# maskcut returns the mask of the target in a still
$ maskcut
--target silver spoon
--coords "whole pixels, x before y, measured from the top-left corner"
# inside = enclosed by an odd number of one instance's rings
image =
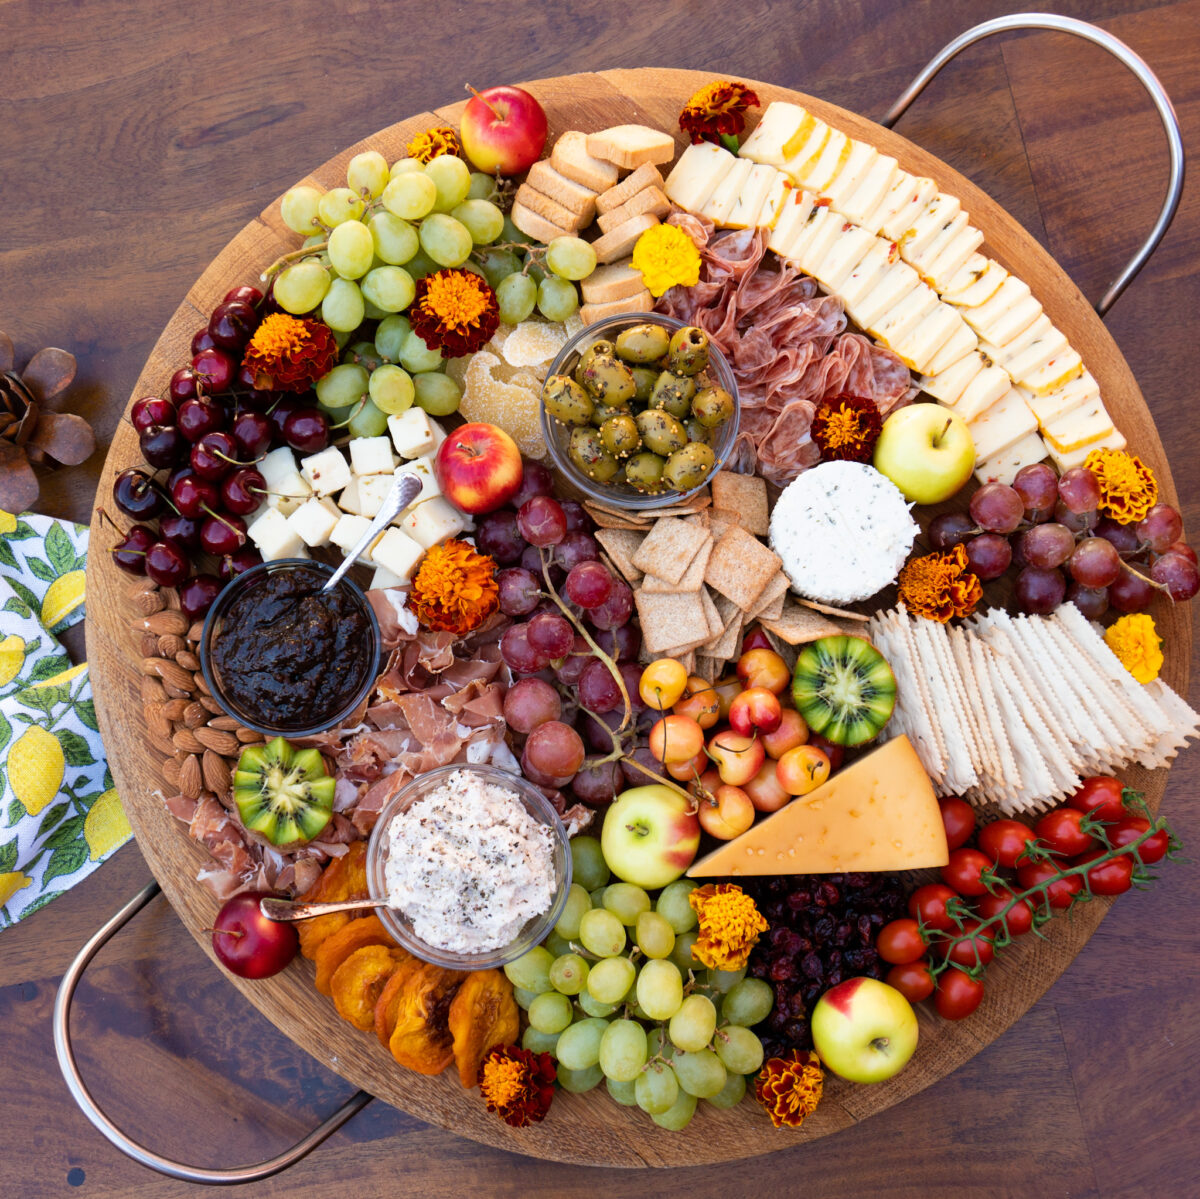
[[[421,490],[423,482],[418,475],[410,472],[396,475],[392,486],[382,506],[364,535],[345,554],[344,560],[322,587],[322,591],[331,591],[355,562],[362,552],[398,514],[408,506]]]
[[[305,903],[275,898],[265,898],[260,901],[260,911],[265,918],[278,922],[292,922],[322,915],[350,911],[388,906],[387,899],[359,899],[335,902]]]

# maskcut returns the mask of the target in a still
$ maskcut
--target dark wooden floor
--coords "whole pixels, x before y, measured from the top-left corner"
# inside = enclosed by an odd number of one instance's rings
[[[662,0],[637,6],[581,0],[495,4],[287,0],[180,5],[162,0],[0,0],[0,322],[26,355],[46,343],[70,347],[81,359],[76,399],[105,444],[150,346],[191,282],[239,227],[308,168],[386,123],[458,98],[465,80],[478,86],[603,67],[666,64],[776,80],[876,117],[935,50],[968,25],[1018,6],[956,0],[813,0],[791,3]],[[256,1196],[633,1195],[989,1196],[1193,1196],[1200,1185],[1200,996],[1195,912],[1200,902],[1200,866],[1175,864],[1152,891],[1123,898],[1078,960],[1018,1026],[941,1084],[859,1127],[805,1148],[722,1168],[636,1175],[543,1164],[482,1147],[375,1104],[291,1173],[243,1191]],[[115,1120],[156,1148],[194,1162],[228,1165],[270,1156],[339,1103],[349,1088],[300,1052],[235,995],[159,901],[96,962],[80,991],[75,1027],[84,1071]],[[1090,295],[1097,296],[1153,220],[1166,172],[1157,123],[1136,84],[1099,51],[1051,34],[979,45],[948,67],[899,128],[983,184],[1045,243]],[[87,934],[150,876],[133,845],[74,891],[0,938],[0,1191],[9,1196],[177,1196],[189,1191],[129,1163],[95,1133],[71,1103],[54,1062],[49,1021],[57,979]],[[1200,188],[1192,184],[1166,243],[1109,318],[1163,431],[1193,536],[1200,527],[1196,349],[1200,303]],[[1146,57],[1175,98],[1190,151],[1200,159],[1200,3],[1061,2],[1058,10],[1102,23]],[[1164,810],[1200,855],[1200,752],[1192,751],[1174,771]],[[86,519],[103,455],[45,487],[43,510]]]

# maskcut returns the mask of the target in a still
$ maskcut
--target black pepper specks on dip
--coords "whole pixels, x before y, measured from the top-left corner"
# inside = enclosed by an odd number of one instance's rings
[[[336,717],[355,696],[375,666],[369,620],[355,596],[344,586],[321,592],[327,577],[315,569],[301,567],[267,572],[231,604],[213,641],[212,658],[227,700],[256,723],[283,731],[293,728],[309,728]]]

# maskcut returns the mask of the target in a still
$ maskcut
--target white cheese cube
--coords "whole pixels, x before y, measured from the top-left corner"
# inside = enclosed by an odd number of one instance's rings
[[[952,222],[962,216],[960,200],[952,194],[938,192],[922,212],[918,214],[911,228],[905,231],[899,238],[902,253],[908,261],[919,264],[925,251]]]
[[[947,369],[962,357],[978,348],[978,338],[965,322],[960,321],[950,336],[935,352],[925,368],[927,373],[936,374]]]
[[[268,452],[257,464],[257,468],[262,475],[269,491],[274,489],[274,483],[299,471],[291,447],[282,446]]]
[[[755,164],[751,168],[726,222],[728,227],[738,229],[755,227],[761,223],[760,217],[773,183],[779,178],[784,177],[782,172],[770,165]]]
[[[247,533],[258,549],[264,560],[269,561],[287,558],[308,558],[309,554],[302,540],[279,509],[270,509],[248,527]]]
[[[404,464],[396,473],[411,473],[420,478],[422,486],[420,491],[409,507],[431,498],[442,494],[435,472],[435,460],[433,455],[427,455]]]
[[[360,437],[352,439],[349,444],[352,471],[355,475],[364,476],[391,472],[395,466],[391,443],[386,435],[372,437]]]
[[[864,222],[868,228],[897,242],[913,225],[916,219],[937,193],[937,187],[933,180],[925,177],[918,177],[904,171],[899,171],[889,191],[875,210]]]
[[[879,155],[873,162],[863,179],[849,196],[843,198],[839,206],[848,218],[878,234],[879,230],[868,219],[879,206],[895,182],[898,172],[897,160],[887,155]]]
[[[986,368],[974,377],[958,398],[953,407],[969,424],[1006,396],[1011,386],[1010,378],[1003,368],[994,365]]]
[[[1028,405],[1033,412],[1043,430],[1062,416],[1087,402],[1100,399],[1099,386],[1090,372],[1083,370],[1080,375],[1062,386],[1042,396],[1036,396],[1022,388],[1022,392]]]
[[[787,201],[796,190],[792,181],[784,172],[776,170],[757,222],[758,226],[774,230]]]
[[[1071,451],[1060,451],[1051,444],[1047,443],[1048,453],[1060,473],[1083,464],[1090,453],[1097,449],[1123,450],[1127,443],[1120,431],[1114,428],[1107,436]]]
[[[780,167],[786,159],[784,147],[806,120],[810,129],[815,120],[800,106],[786,102],[774,101],[768,105],[757,125],[739,148],[738,155],[757,163],[765,163]]]
[[[946,405],[953,407],[968,385],[975,377],[986,368],[987,363],[981,352],[975,352],[966,355],[946,370],[935,376],[922,376],[919,382],[922,391]]]
[[[436,446],[434,423],[423,409],[413,406],[402,413],[388,416],[387,425],[397,452],[403,458],[417,457],[431,452]]]
[[[718,226],[723,226],[727,223],[739,196],[755,165],[747,159],[734,159],[730,169],[707,202],[699,209],[700,213]]]
[[[391,589],[405,586],[407,582],[383,566],[377,566],[368,585],[368,590]]]
[[[865,178],[879,156],[877,150],[867,142],[851,141],[848,157],[835,178],[830,181],[825,190],[836,210],[844,212],[844,201],[850,197]]]
[[[340,549],[344,556],[367,532],[371,523],[369,519],[360,515],[342,514],[330,534],[329,542]],[[358,559],[365,562],[369,560],[369,550]]]
[[[974,440],[977,466],[1012,446],[1037,428],[1036,420],[1019,393],[1011,388],[1005,396],[968,425]]]
[[[358,481],[358,502],[360,510],[359,515],[373,519],[379,512],[391,491],[394,481],[394,474],[382,474],[371,476],[360,477]]]
[[[886,244],[862,227],[845,222],[830,249],[819,264],[814,264],[813,275],[831,291],[837,294],[842,283],[851,273],[857,265],[874,246]]]
[[[472,527],[470,519],[441,496],[436,496],[406,510],[401,525],[402,530],[424,550],[438,543],[467,531]]]
[[[830,183],[834,180],[849,158],[852,143],[848,137],[839,130],[833,129],[820,155],[798,180],[818,194],[824,195]]]
[[[288,524],[307,546],[314,548],[323,546],[329,543],[330,535],[342,515],[337,506],[327,499],[314,497],[308,500],[287,517]]]
[[[266,483],[269,493],[265,503],[270,507],[278,510],[285,517],[293,512],[314,493],[299,471],[293,470],[291,472],[277,475],[274,481]]]
[[[977,252],[984,239],[983,232],[967,224],[931,248],[923,272],[943,297],[951,281],[957,278],[964,265],[977,256]]]
[[[892,263],[874,287],[852,306],[847,303],[847,309],[856,323],[863,328],[869,328],[902,299],[920,285],[919,277],[912,267],[900,261]]]
[[[998,482],[1011,486],[1018,472],[1025,467],[1041,461],[1047,456],[1047,447],[1037,433],[1030,433],[1012,446],[981,464],[975,472],[977,480],[981,483]]]
[[[665,181],[664,190],[669,199],[684,210],[693,213],[698,213],[736,162],[735,157],[723,147],[712,143],[699,143],[687,147]]]
[[[806,232],[808,221],[813,212],[814,197],[808,192],[794,187],[785,198],[779,215],[768,241],[768,247],[780,257],[793,258],[792,248]]]
[[[1061,416],[1046,427],[1044,434],[1047,443],[1058,452],[1068,452],[1082,448],[1100,440],[1113,431],[1113,423],[1102,400],[1098,399],[1080,406]]]
[[[927,314],[907,335],[901,336],[895,345],[896,352],[913,368],[922,371],[929,370],[941,348],[960,330],[964,331],[975,341],[956,310],[939,300],[935,309]]]
[[[361,515],[362,506],[359,494],[359,477],[354,477],[338,498],[338,505],[344,512],[356,515]]]
[[[430,423],[433,432],[434,444],[433,451],[436,455],[436,451],[447,438],[446,432],[443,426],[437,421],[431,418]],[[571,335],[571,321],[576,318],[572,317],[567,320],[566,327],[569,335]]]
[[[893,244],[883,239],[875,238],[870,248],[860,261],[839,283],[831,287],[843,300],[848,309],[856,305],[881,281],[893,262],[899,259]]]
[[[402,585],[411,582],[414,569],[423,556],[425,548],[400,529],[389,527],[374,545],[371,551],[371,558],[374,563],[390,572]]]
[[[301,461],[301,473],[317,495],[329,495],[346,487],[352,481],[350,467],[341,453],[336,447],[331,446]]]

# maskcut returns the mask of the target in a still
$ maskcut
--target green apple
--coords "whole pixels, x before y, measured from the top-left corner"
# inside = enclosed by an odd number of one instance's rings
[[[700,824],[687,799],[678,792],[660,783],[624,791],[606,811],[601,837],[603,855],[610,869],[618,878],[649,890],[663,887],[681,876],[694,859],[699,846]]]
[[[852,1082],[872,1083],[891,1078],[906,1065],[916,1048],[918,1040],[918,1023],[911,1005],[898,990],[880,981],[866,977],[855,977],[835,986],[820,997],[811,1015],[811,1031],[815,1048],[822,1062],[836,1073]]]
[[[935,504],[950,498],[967,482],[975,466],[975,447],[969,428],[961,416],[949,409],[935,403],[916,403],[894,412],[884,423],[874,451],[873,465],[896,485],[908,500],[923,505]]]

